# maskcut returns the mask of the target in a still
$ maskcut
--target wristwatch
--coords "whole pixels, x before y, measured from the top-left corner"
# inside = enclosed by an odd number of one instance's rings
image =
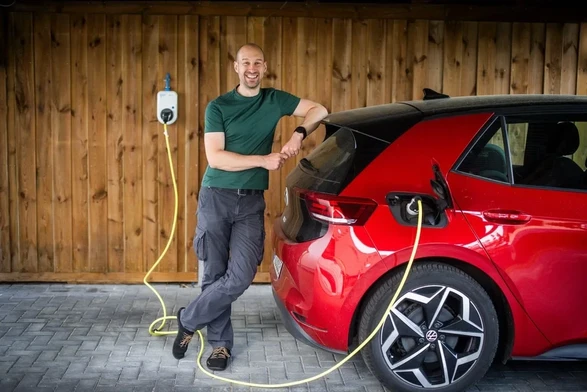
[[[305,139],[307,136],[307,132],[305,128],[301,126],[299,126],[293,131],[296,132],[301,133],[303,135],[303,139]]]

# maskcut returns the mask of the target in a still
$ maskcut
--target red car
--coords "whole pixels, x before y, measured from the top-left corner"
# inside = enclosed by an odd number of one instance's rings
[[[415,260],[403,289],[379,332],[360,352],[370,370],[392,391],[419,391],[424,390],[461,391],[479,381],[493,362],[522,358],[561,360],[587,360],[587,191],[587,96],[523,95],[451,97],[426,89],[422,101],[400,102],[333,113],[325,119],[326,137],[288,176],[284,195],[286,208],[274,224],[272,286],[284,325],[294,337],[315,347],[346,355],[366,339],[381,321],[400,282],[414,246],[417,224],[417,197],[423,201],[423,223]]]

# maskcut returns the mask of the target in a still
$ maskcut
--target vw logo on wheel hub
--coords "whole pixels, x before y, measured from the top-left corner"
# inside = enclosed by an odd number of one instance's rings
[[[426,338],[429,342],[433,342],[437,340],[438,336],[437,332],[433,330],[430,330],[426,332]]]

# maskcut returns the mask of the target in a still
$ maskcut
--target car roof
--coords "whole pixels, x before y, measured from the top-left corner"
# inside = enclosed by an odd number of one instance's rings
[[[326,124],[349,127],[359,131],[368,131],[367,126],[390,119],[410,119],[418,121],[430,117],[473,113],[482,111],[505,112],[509,110],[522,108],[543,113],[550,107],[554,107],[582,105],[587,109],[587,96],[547,94],[511,94],[450,97],[432,91],[429,95],[434,98],[426,98],[421,100],[401,101],[341,111],[332,113],[322,121]]]

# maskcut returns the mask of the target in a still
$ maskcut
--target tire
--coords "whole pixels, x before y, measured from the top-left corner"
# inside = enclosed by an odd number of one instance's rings
[[[362,356],[368,368],[383,384],[393,391],[412,392],[430,391],[443,392],[463,391],[477,382],[486,374],[496,354],[499,336],[499,326],[497,314],[491,299],[480,285],[472,278],[459,269],[440,263],[423,263],[413,265],[402,291],[380,330],[362,350]],[[403,270],[395,274],[377,288],[369,298],[360,317],[358,336],[361,343],[367,339],[380,322],[403,276]],[[468,318],[463,319],[463,309],[468,310]],[[432,329],[427,325],[432,320]]]

